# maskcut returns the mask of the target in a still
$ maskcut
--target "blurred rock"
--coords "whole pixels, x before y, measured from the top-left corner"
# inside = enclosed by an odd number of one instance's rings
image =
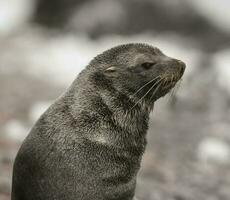
[[[77,31],[77,33],[89,34],[91,37],[96,38],[111,34],[120,34],[125,35],[136,34],[146,32],[174,32],[179,35],[187,37],[187,39],[197,42],[198,46],[199,47],[208,51],[215,51],[219,49],[230,45],[230,36],[222,30],[220,30],[204,17],[194,8],[194,4],[189,3],[184,0],[180,0],[172,1],[168,0],[162,1],[159,0],[155,1],[148,0],[140,1],[137,0],[115,1],[110,0],[106,1],[78,1],[68,0],[67,2],[63,0],[53,1],[55,0],[38,0],[38,5],[34,19],[37,22],[47,27],[47,28],[54,27],[60,30]],[[109,15],[107,15],[112,5],[114,7]]]
[[[81,7],[77,8],[76,12],[70,20],[69,25],[70,23],[70,28],[82,33],[104,32],[103,33],[109,32],[116,27],[120,27],[124,25],[126,21],[127,16],[124,7],[119,1],[105,0],[96,0],[98,1],[93,1],[85,3]]]
[[[70,17],[72,16],[75,11],[77,7],[79,7],[83,4],[90,0],[38,0],[37,3],[37,8],[34,17],[34,21],[40,24],[44,25],[48,27],[61,27],[65,26]]]
[[[53,100],[59,96],[63,90],[63,89],[57,86],[51,86],[53,85],[45,80],[39,80],[34,77],[30,77],[26,75],[19,72],[12,72],[14,73],[6,74],[0,73],[0,89],[1,93],[0,104],[0,129],[10,121],[12,120],[19,119],[25,123],[28,119],[28,115],[30,107],[34,104],[35,101]],[[43,89],[46,88],[46,90]]]

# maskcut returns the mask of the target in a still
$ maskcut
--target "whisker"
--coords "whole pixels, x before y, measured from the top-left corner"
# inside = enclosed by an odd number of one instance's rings
[[[134,96],[146,86],[155,80],[160,77],[160,75],[156,77],[145,84],[140,88],[133,94],[130,96],[133,97]]]
[[[174,96],[174,92],[175,88],[174,88],[169,92],[168,96],[166,105],[167,103],[168,105],[171,104],[172,100],[173,101]]]
[[[168,76],[164,77],[163,84],[163,86],[165,86],[167,82],[167,77]]]
[[[180,79],[177,83],[175,88],[173,92],[175,92],[173,94],[175,95],[178,91],[181,85],[182,79]]]
[[[131,110],[144,98],[154,87],[155,86],[161,81],[162,81],[163,78],[161,78],[161,79],[157,81],[157,82],[152,85],[154,86],[150,86],[152,87],[140,98],[130,110]]]
[[[175,89],[175,93],[177,93],[178,92],[181,85],[182,79],[180,79],[176,85]]]
[[[153,92],[150,98],[151,101],[153,97],[159,89],[163,82],[160,82],[159,84]]]
[[[177,93],[181,84],[182,80],[180,79],[170,93],[169,98],[167,103],[169,104],[173,102],[173,101],[176,97],[176,93]]]

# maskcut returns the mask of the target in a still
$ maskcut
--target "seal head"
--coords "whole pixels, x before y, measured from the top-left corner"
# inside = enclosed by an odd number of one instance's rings
[[[181,78],[184,72],[185,68],[185,63],[179,60],[169,57],[162,53],[162,51],[155,47],[145,44],[127,44],[118,46],[106,51],[97,57],[90,63],[89,68],[93,68],[97,67],[95,75],[97,78],[102,77],[106,79],[105,83],[110,84],[115,90],[120,92],[125,95],[132,100],[135,104],[148,106],[148,108],[152,108],[154,101],[155,101],[169,92]],[[100,85],[102,80],[99,80],[96,84]]]

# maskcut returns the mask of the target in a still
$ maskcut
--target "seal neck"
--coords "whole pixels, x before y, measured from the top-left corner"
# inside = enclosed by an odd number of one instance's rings
[[[99,85],[87,80],[87,84],[83,84],[85,80],[82,80],[77,83],[75,82],[72,87],[68,93],[72,97],[64,99],[70,99],[74,101],[69,104],[72,116],[76,119],[76,122],[86,129],[90,139],[104,143],[112,144],[122,147],[136,146],[140,145],[144,146],[145,142],[145,137],[147,132],[149,119],[149,110],[143,108],[139,105],[135,106],[135,108],[131,109],[135,103],[128,96],[112,87],[112,86]],[[74,85],[78,85],[78,87],[74,87]]]
[[[129,97],[120,92],[115,90],[111,91],[105,90],[100,92],[100,96],[103,102],[111,112],[112,114],[112,119],[111,119],[115,124],[115,125],[120,127],[125,131],[136,134],[141,135],[145,135],[145,134],[147,130],[147,126],[149,119],[149,114],[148,110],[144,109],[138,105],[134,109],[133,106],[135,103]]]

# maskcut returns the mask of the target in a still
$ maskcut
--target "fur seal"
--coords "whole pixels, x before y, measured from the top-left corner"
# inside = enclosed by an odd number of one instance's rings
[[[146,133],[148,128],[149,114],[153,107],[155,101],[169,92],[181,78],[185,69],[185,65],[182,61],[168,57],[157,48],[146,44],[135,43],[122,45],[110,49],[95,57],[79,75],[64,95],[59,98],[39,119],[23,143],[17,155],[14,165],[12,189],[12,200],[129,200],[134,199],[137,173],[140,167],[141,158],[146,146]]]

